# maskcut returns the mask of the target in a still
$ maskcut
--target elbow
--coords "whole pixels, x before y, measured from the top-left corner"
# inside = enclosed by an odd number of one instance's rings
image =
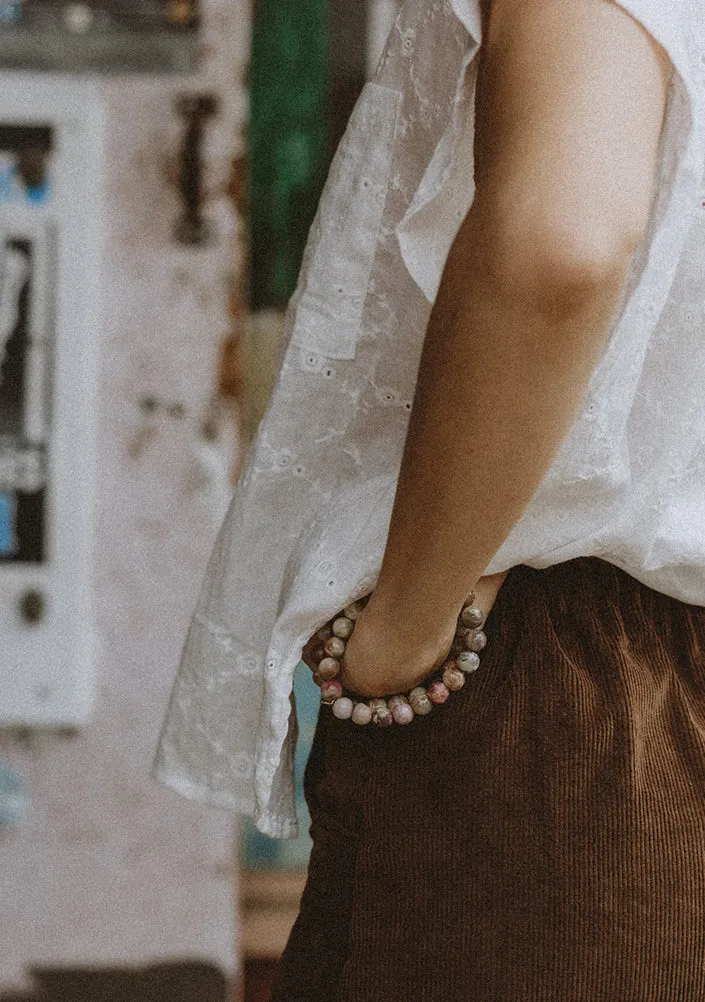
[[[647,223],[629,218],[627,213],[589,212],[574,203],[567,212],[547,198],[538,207],[530,210],[513,207],[488,211],[484,200],[476,201],[464,225],[474,241],[473,258],[477,263],[484,284],[490,287],[493,294],[511,302],[519,309],[550,317],[561,318],[582,310],[598,299],[617,298],[621,294],[631,262],[645,235]]]

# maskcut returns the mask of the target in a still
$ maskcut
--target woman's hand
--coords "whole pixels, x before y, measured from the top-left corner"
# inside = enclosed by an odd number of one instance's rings
[[[347,645],[339,678],[344,689],[368,697],[388,696],[394,693],[407,692],[420,683],[445,660],[452,644],[456,626],[456,620],[436,637],[426,637],[423,644],[410,643],[407,634],[378,618],[372,600],[357,618],[354,631]],[[481,578],[475,587],[475,605],[482,610],[486,619],[508,572]],[[301,659],[315,671],[314,651],[321,643],[314,635],[303,650]]]

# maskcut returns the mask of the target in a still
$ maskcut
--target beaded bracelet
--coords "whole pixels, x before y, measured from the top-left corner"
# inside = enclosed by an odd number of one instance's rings
[[[426,716],[434,706],[445,703],[451,692],[461,689],[465,683],[465,676],[478,670],[480,663],[479,652],[485,648],[488,639],[481,629],[485,615],[474,604],[476,593],[472,591],[458,617],[458,624],[452,646],[444,662],[428,678],[428,684],[416,686],[407,694],[396,694],[386,698],[357,699],[351,694],[346,694],[337,678],[341,670],[341,661],[358,617],[370,596],[351,603],[316,633],[322,645],[313,652],[313,659],[317,666],[313,673],[314,682],[321,688],[321,702],[330,706],[337,719],[349,719],[360,725],[371,723],[383,728],[396,723],[401,725],[411,723],[415,716]]]

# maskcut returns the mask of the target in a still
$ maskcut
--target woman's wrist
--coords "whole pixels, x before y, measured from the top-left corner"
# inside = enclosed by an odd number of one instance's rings
[[[445,625],[439,626],[439,619],[424,621],[403,608],[400,601],[387,602],[384,593],[373,592],[367,601],[353,604],[359,608],[349,614],[354,622],[354,630],[349,622],[341,635],[350,638],[344,643],[332,636],[333,628],[332,621],[309,640],[302,653],[302,658],[316,675],[319,663],[323,665],[325,639],[341,648],[327,652],[332,665],[326,665],[326,674],[321,674],[319,682],[338,676],[336,685],[351,692],[373,697],[410,691],[444,666],[452,652],[458,649],[459,627],[459,612],[466,606],[476,606],[476,614],[484,624],[507,572],[481,577],[476,586]],[[477,667],[477,654],[465,654],[468,664],[463,670],[472,671]],[[485,638],[477,638],[482,640],[481,646],[469,646],[468,651],[482,651]],[[463,620],[464,627],[472,626],[480,633],[479,622],[469,623]],[[449,687],[458,684],[449,678]]]
[[[313,671],[314,680],[321,690],[321,702],[333,705],[333,715],[343,720],[350,718],[357,724],[373,723],[383,728],[393,723],[406,724],[430,712],[434,704],[445,703],[451,692],[463,688],[467,674],[473,674],[481,663],[478,653],[484,649],[487,639],[481,628],[485,618],[481,609],[475,605],[474,590],[464,602],[452,634],[443,640],[438,651],[431,647],[426,653],[409,646],[408,637],[386,631],[382,635],[376,634],[374,617],[364,620],[370,597],[354,602],[344,608],[317,632],[303,651],[304,659]],[[312,651],[310,643],[319,643]]]
[[[357,618],[354,632],[347,645],[342,665],[342,684],[349,690],[374,696],[410,690],[443,664],[451,649],[457,625],[457,615],[445,633],[418,635],[404,629],[397,618],[387,618],[372,606],[372,599]]]
[[[462,606],[462,600],[456,608],[447,608],[442,612],[416,602],[407,604],[400,594],[389,595],[382,589],[376,589],[372,594],[364,610],[363,633],[389,653],[396,649],[399,659],[408,663],[420,664],[436,658],[447,652],[451,645],[457,624],[457,617]]]
[[[419,667],[443,658],[451,646],[457,625],[457,617],[470,592],[475,594],[474,604],[481,609],[486,619],[507,576],[508,570],[489,576],[482,576],[457,603],[457,608],[452,605],[436,608],[433,602],[414,601],[413,606],[409,597],[398,592],[391,593],[378,583],[364,609],[364,622],[361,633],[369,638],[369,649],[376,648],[390,656],[398,652],[395,660]]]

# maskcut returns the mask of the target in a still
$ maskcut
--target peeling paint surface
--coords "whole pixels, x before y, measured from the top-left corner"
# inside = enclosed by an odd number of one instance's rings
[[[233,161],[244,157],[245,77],[250,27],[246,0],[208,0],[204,5],[203,67],[195,77],[107,77],[99,83],[107,111],[106,189],[100,343],[101,362],[95,569],[99,637],[97,710],[89,726],[70,734],[0,735],[0,756],[21,777],[32,803],[21,825],[0,828],[1,990],[26,987],[26,969],[36,964],[133,965],[184,957],[214,964],[231,978],[237,969],[235,913],[238,828],[232,815],[184,799],[150,780],[148,772],[183,640],[210,549],[230,496],[229,471],[241,449],[230,406],[217,395],[223,341],[234,336],[233,290],[243,279],[242,222],[233,199]],[[176,179],[183,124],[174,104],[179,94],[212,91],[221,104],[205,135],[205,212],[217,236],[206,248],[175,243],[172,230],[182,208]]]

